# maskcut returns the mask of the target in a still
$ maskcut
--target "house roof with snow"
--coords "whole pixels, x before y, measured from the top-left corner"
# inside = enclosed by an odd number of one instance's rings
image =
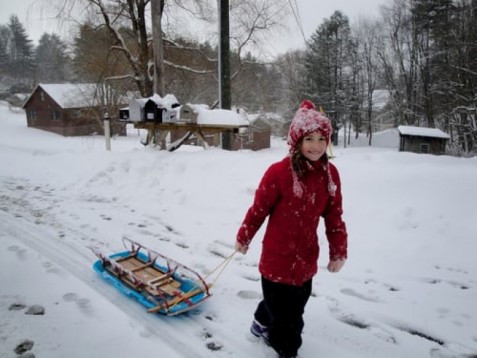
[[[400,135],[415,136],[427,137],[436,138],[449,139],[450,137],[448,134],[436,128],[431,128],[411,126],[398,126],[398,130],[400,134]]]
[[[95,106],[97,105],[97,84],[38,84],[32,93],[24,103],[23,108],[26,105],[35,92],[39,89],[43,90],[46,93],[60,106],[65,109],[72,108],[81,108]]]

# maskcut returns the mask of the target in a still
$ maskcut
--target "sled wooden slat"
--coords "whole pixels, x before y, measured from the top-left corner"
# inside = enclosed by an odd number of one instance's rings
[[[171,307],[182,301],[186,300],[191,297],[197,294],[202,292],[202,289],[198,288],[196,289],[181,295],[179,295],[173,299],[159,305],[155,307],[148,309],[149,314],[150,313],[154,313],[159,311],[162,309],[167,309],[167,307]]]
[[[143,284],[148,293],[155,296],[160,295],[165,293],[170,296],[175,296],[181,284],[172,278],[172,273],[166,273],[153,266],[153,262],[145,262],[133,256],[131,256],[124,260],[116,260],[114,263],[130,275],[125,277],[126,282],[136,288]],[[151,282],[155,282],[152,285]]]
[[[148,284],[152,286],[160,285],[161,283],[161,281],[165,280],[171,276],[173,274],[171,273],[166,273],[162,275],[152,279],[148,281]]]
[[[181,284],[177,281],[171,280],[171,282],[165,282],[163,285],[155,287],[147,286],[146,289],[150,294],[156,295],[160,295],[161,293],[165,293],[169,295],[170,296],[175,296],[179,289]]]
[[[134,272],[137,272],[145,269],[152,266],[154,263],[155,262],[151,261],[147,263],[146,263],[141,266],[134,268],[130,271]]]
[[[131,252],[128,256],[122,257],[115,260],[118,264],[119,263],[123,261],[126,261],[132,258],[135,258],[136,254],[136,252]]]
[[[116,263],[120,264],[120,265],[129,270],[143,266],[146,263],[133,256],[129,256],[129,257],[116,260]]]

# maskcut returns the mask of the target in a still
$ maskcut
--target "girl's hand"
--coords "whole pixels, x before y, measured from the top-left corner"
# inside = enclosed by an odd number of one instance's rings
[[[235,249],[239,252],[245,255],[247,253],[249,246],[247,245],[241,244],[240,242],[236,241],[235,245]]]
[[[328,265],[327,267],[328,271],[334,273],[339,272],[344,265],[346,261],[345,259],[341,259],[337,260],[331,260]]]

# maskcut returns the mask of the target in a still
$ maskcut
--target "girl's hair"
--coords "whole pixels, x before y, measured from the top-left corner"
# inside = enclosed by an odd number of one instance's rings
[[[303,139],[303,137],[292,150],[291,153],[291,163],[293,171],[296,173],[299,178],[303,177],[306,171],[306,164],[307,160],[303,155],[301,152],[301,147]],[[326,151],[320,159],[325,166],[329,161],[328,154],[327,155]]]

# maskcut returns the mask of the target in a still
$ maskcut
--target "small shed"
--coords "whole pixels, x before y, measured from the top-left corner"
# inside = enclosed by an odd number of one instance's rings
[[[444,154],[445,152],[447,141],[451,138],[448,134],[436,128],[430,128],[410,126],[398,126],[398,130],[400,139],[399,151],[404,151],[417,153],[440,154]]]
[[[264,120],[259,117],[251,123],[249,127],[241,128],[237,134],[234,134],[234,138],[232,148],[232,150],[248,149],[255,151],[263,149],[270,148],[271,142],[271,128],[269,124]]]
[[[28,127],[35,128],[52,132],[65,136],[77,136],[103,133],[102,113],[103,111],[97,100],[96,91],[98,87],[94,84],[38,84],[30,95],[23,104],[23,108],[26,113]],[[124,127],[118,126],[113,126],[112,131],[115,134],[125,134]]]

